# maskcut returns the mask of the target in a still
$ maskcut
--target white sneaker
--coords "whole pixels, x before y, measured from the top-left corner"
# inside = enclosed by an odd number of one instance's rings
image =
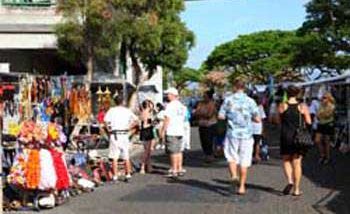
[[[118,181],[118,176],[113,176],[112,179],[112,181]]]
[[[155,147],[156,150],[160,150],[161,149],[161,145],[159,144],[158,143]]]
[[[161,145],[161,149],[164,150],[165,149],[165,145]]]
[[[131,174],[127,174],[126,176],[125,174],[125,179],[123,180],[127,183],[130,182],[131,178]]]

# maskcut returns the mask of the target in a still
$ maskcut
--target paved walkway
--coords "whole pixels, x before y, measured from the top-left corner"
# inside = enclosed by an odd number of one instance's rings
[[[188,213],[192,214],[199,213],[279,213],[283,214],[296,213],[350,213],[350,157],[336,153],[334,155],[334,162],[328,166],[317,166],[315,151],[310,151],[304,162],[304,169],[305,175],[302,182],[302,188],[304,193],[303,197],[280,196],[285,183],[278,153],[276,127],[270,127],[270,134],[269,143],[272,147],[270,160],[261,164],[252,167],[249,175],[247,196],[236,196],[234,187],[230,184],[225,161],[220,159],[211,165],[203,165],[203,156],[200,150],[198,136],[194,128],[192,138],[193,150],[186,154],[185,166],[188,172],[185,177],[174,180],[163,177],[168,167],[168,159],[161,151],[153,157],[156,167],[156,173],[144,175],[134,174],[131,183],[110,184],[99,188],[94,192],[73,198],[66,204],[51,210],[41,212],[44,213],[76,214],[80,213],[90,214],[145,213],[159,214],[176,213]]]

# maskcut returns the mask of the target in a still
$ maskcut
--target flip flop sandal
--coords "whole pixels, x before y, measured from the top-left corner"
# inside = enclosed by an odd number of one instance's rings
[[[293,184],[290,184],[286,185],[287,186],[283,189],[282,193],[285,195],[289,195],[293,187]]]
[[[298,194],[293,193],[292,196],[297,197],[299,197],[303,195],[303,192],[301,192]]]

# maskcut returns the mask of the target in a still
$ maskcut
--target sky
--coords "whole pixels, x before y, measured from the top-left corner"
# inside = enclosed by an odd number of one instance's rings
[[[291,30],[299,28],[305,19],[306,14],[304,5],[309,1],[305,0],[204,0],[202,1],[192,1],[186,2],[186,9],[181,15],[188,28],[192,30],[196,36],[196,46],[190,51],[189,58],[186,65],[193,68],[199,68],[200,66],[215,47],[225,42],[233,40],[239,35],[265,30]]]

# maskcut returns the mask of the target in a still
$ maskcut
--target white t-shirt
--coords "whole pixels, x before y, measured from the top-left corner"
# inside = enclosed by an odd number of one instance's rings
[[[179,101],[178,100],[174,100],[167,105],[164,114],[164,116],[169,119],[169,123],[166,131],[166,135],[171,136],[183,136],[184,134],[184,125],[185,120],[186,110],[185,106]]]
[[[127,130],[129,129],[132,122],[136,120],[137,120],[137,116],[129,109],[125,107],[121,106],[116,106],[118,107],[113,107],[108,110],[104,118],[104,121],[108,124],[110,125],[112,130]]]
[[[263,126],[262,122],[258,123],[254,122],[252,124],[253,134],[256,135],[261,135],[263,130]],[[259,116],[261,119],[262,120],[266,118],[266,115],[264,109],[262,105],[260,105],[258,106],[259,110]]]

